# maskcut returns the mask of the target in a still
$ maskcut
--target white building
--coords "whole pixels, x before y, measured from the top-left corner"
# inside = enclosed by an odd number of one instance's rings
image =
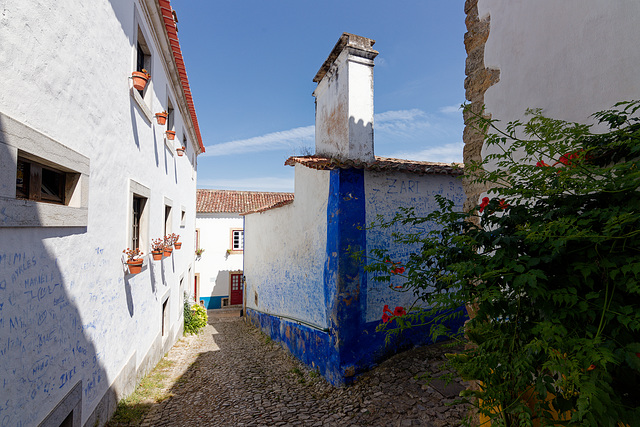
[[[401,336],[385,341],[385,334],[377,331],[385,305],[409,307],[415,300],[414,293],[398,292],[388,284],[375,281],[375,274],[364,270],[364,264],[371,262],[371,249],[385,249],[394,262],[406,263],[415,247],[395,242],[393,232],[407,233],[433,229],[436,224],[426,223],[415,228],[399,225],[386,229],[370,226],[380,216],[390,221],[401,208],[413,208],[416,215],[425,216],[438,208],[436,196],[448,198],[461,208],[464,201],[462,185],[462,168],[449,164],[379,157],[374,155],[374,115],[373,94],[374,40],[344,32],[316,75],[315,155],[291,157],[284,164],[295,167],[295,198],[292,203],[250,213],[245,216],[245,243],[246,313],[251,322],[305,363],[317,370],[334,384],[351,383],[355,377],[400,349],[430,343],[427,326],[416,327]],[[392,285],[402,285],[404,279],[396,276]],[[363,250],[364,263],[354,255]]]
[[[640,80],[636,71],[640,65],[640,50],[636,48],[639,35],[640,2],[628,1],[570,0],[559,2],[552,0],[517,2],[506,0],[467,0],[465,6],[467,30],[465,41],[467,53],[465,86],[467,99],[478,114],[484,106],[484,114],[499,121],[497,125],[504,128],[509,121],[519,120],[526,123],[525,110],[529,108],[540,108],[547,117],[582,123],[594,123],[593,113],[611,108],[616,102],[640,98]],[[477,161],[488,154],[481,135],[468,123],[464,135],[464,162]],[[465,189],[467,196],[467,209],[477,205],[485,188],[467,183]]]
[[[244,243],[244,221],[242,213],[290,203],[293,198],[293,193],[262,192],[197,189],[196,225],[198,254],[195,270],[194,298],[208,309],[216,309],[226,306],[243,304],[243,265]]]
[[[3,87],[0,93],[0,426],[103,425],[115,408],[117,399],[132,391],[137,382],[182,335],[183,294],[193,279],[195,239],[196,156],[204,150],[177,35],[173,12],[168,0],[76,1],[64,2],[9,0],[2,2],[0,21],[0,78]],[[172,232],[181,235],[182,248],[160,261],[150,260],[150,241]],[[142,273],[130,275],[122,260],[124,248],[138,247],[145,253]],[[132,89],[131,72],[144,68],[152,75],[143,91]],[[166,110],[169,114],[168,125],[159,125],[154,114]],[[176,140],[167,140],[165,130],[176,131]],[[179,156],[175,148],[185,146],[185,156]]]

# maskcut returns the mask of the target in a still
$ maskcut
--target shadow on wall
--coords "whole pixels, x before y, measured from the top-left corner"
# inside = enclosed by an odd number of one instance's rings
[[[101,363],[103,356],[94,346],[91,337],[102,328],[90,320],[93,316],[81,312],[78,303],[69,291],[80,285],[68,279],[54,253],[73,253],[75,247],[85,239],[86,228],[8,228],[1,228],[0,269],[0,425],[37,425],[44,420],[47,425],[59,425],[66,420],[74,426],[81,425],[82,414],[93,409],[100,401],[108,386],[107,374]],[[6,145],[0,143],[0,158],[10,155]]]
[[[200,300],[203,301],[205,308],[210,309],[218,309],[223,307],[226,299],[227,306],[230,302],[229,288],[230,278],[230,273],[238,271],[236,270],[219,270],[215,279],[214,286],[209,296],[200,296]]]

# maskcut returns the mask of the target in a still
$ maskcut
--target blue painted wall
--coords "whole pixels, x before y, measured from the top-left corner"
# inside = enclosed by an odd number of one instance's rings
[[[391,355],[415,346],[430,343],[428,327],[409,329],[385,344],[385,334],[376,332],[384,304],[408,305],[395,291],[368,278],[360,261],[353,257],[353,253],[359,251],[366,253],[372,247],[383,247],[389,250],[396,260],[403,261],[414,248],[394,244],[389,231],[366,230],[377,214],[389,218],[395,214],[400,206],[415,206],[418,213],[426,214],[435,208],[435,194],[445,195],[461,205],[464,198],[461,185],[456,179],[448,176],[419,176],[402,173],[376,173],[355,169],[330,170],[326,211],[326,244],[323,249],[325,259],[322,273],[308,271],[306,280],[286,274],[251,279],[248,301],[252,299],[252,291],[259,295],[255,305],[246,308],[251,322],[310,367],[316,369],[331,382],[337,385],[350,383],[357,376]],[[296,293],[321,279],[323,300],[315,300],[316,308],[324,306],[326,311],[326,324],[311,322],[274,306],[261,307],[260,298],[268,292],[269,297],[293,303],[297,302]],[[267,266],[256,265],[257,270],[273,269],[297,271],[305,266],[295,264],[296,254],[294,248],[287,248],[267,257]],[[282,215],[273,215],[270,219],[276,228],[290,225],[286,222],[287,214],[284,210]],[[245,273],[251,278],[261,276],[251,271],[252,263],[245,260]],[[450,327],[459,327],[465,320],[461,319]],[[259,223],[263,229],[271,224]],[[296,292],[289,292],[292,287],[299,288]]]
[[[227,296],[222,296],[204,297],[200,297],[200,301],[204,301],[204,307],[207,309],[217,309],[222,308],[222,299],[225,298],[229,298],[228,294]]]

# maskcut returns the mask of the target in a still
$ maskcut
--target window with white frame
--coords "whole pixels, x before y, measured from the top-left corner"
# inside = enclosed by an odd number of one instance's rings
[[[243,251],[244,239],[244,231],[241,229],[234,229],[231,233],[231,250],[234,251]]]

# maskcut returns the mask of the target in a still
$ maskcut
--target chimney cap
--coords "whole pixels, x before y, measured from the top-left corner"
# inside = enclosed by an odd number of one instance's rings
[[[350,47],[361,51],[371,53],[370,58],[374,58],[379,53],[371,47],[375,44],[375,40],[345,32],[341,36],[331,52],[317,73],[312,82],[320,82],[335,60],[346,47]]]

